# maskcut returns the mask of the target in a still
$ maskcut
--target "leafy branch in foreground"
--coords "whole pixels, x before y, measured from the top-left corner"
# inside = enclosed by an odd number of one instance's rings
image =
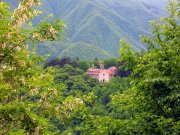
[[[62,21],[58,19],[53,22],[48,22],[45,20],[41,22],[36,26],[32,27],[25,26],[36,16],[41,13],[33,7],[40,5],[40,0],[21,0],[17,9],[12,12],[9,11],[9,7],[5,2],[0,2],[0,45],[0,122],[0,134],[8,134],[12,133],[23,134],[27,133],[30,134],[43,134],[52,132],[48,127],[52,124],[46,124],[50,122],[45,117],[55,116],[56,112],[55,107],[59,105],[53,104],[57,98],[61,99],[60,93],[61,89],[64,89],[64,85],[54,84],[54,76],[52,75],[53,69],[51,68],[44,70],[42,66],[36,65],[43,59],[40,57],[38,57],[32,54],[28,51],[28,44],[47,41],[58,40],[63,30],[61,29],[65,26]]]
[[[180,33],[179,18],[180,20],[179,11],[179,3],[175,3],[171,0],[168,7],[169,17],[162,18],[159,23],[152,23],[152,30],[153,36],[150,38],[142,35],[142,41],[146,43],[148,47],[148,52],[143,54],[142,56],[138,56],[131,50],[125,42],[121,42],[125,47],[121,49],[120,53],[121,57],[121,61],[123,61],[125,66],[129,64],[129,68],[133,71],[131,75],[132,80],[131,83],[130,94],[134,94],[135,97],[134,104],[136,101],[139,108],[135,116],[134,120],[136,121],[148,123],[147,125],[148,127],[145,126],[137,132],[136,130],[137,134],[141,130],[144,135],[144,133],[167,134],[179,134],[180,106],[180,69],[179,71],[180,63],[180,50],[179,46],[180,40]],[[123,55],[127,53],[129,55]],[[150,123],[152,124],[150,127]]]

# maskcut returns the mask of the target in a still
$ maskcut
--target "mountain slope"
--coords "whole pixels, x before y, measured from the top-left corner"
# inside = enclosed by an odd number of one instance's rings
[[[138,51],[145,48],[139,41],[139,35],[146,34],[144,35],[149,35],[149,20],[159,19],[164,13],[163,9],[166,2],[162,0],[158,1],[154,0],[150,1],[144,0],[125,0],[127,1],[121,0],[62,0],[58,2],[55,0],[50,1],[52,2],[47,2],[47,0],[43,0],[44,4],[44,9],[53,13],[55,17],[60,17],[68,26],[67,32],[70,39],[74,42],[83,42],[99,46],[101,48],[114,55],[118,55],[119,45],[119,39],[125,39],[133,44],[133,49]]]
[[[91,44],[80,42],[77,43],[72,45],[60,53],[59,53],[58,57],[59,55],[59,57],[66,56],[73,58],[76,58],[80,56],[81,56],[80,58],[84,60],[92,60],[92,58],[105,59],[112,57],[115,57],[104,50],[100,48],[97,46]]]
[[[48,42],[44,44],[39,44],[37,47],[37,54],[40,55],[46,54],[48,55],[50,54],[51,56],[47,59],[51,59],[56,57],[60,58],[64,56],[76,59],[77,57],[78,59],[80,55],[81,56],[80,58],[84,60],[91,60],[95,58],[102,59],[106,59],[114,56],[110,54],[106,51],[99,47],[91,44],[81,42],[73,43],[66,43],[52,42]],[[31,47],[30,50],[32,49]]]
[[[44,15],[49,13],[53,13],[55,18],[61,18],[67,25],[69,27],[64,30],[67,32],[67,39],[73,42],[73,44],[66,43],[70,46],[79,42],[83,42],[85,44],[91,45],[91,47],[97,46],[99,48],[107,52],[111,56],[118,56],[118,52],[120,47],[119,42],[120,39],[124,39],[131,43],[134,50],[139,51],[146,48],[145,46],[140,43],[139,39],[139,35],[150,35],[149,30],[149,21],[158,19],[166,13],[163,9],[167,3],[166,0],[121,0],[59,0],[42,0],[43,6],[40,7],[41,10],[44,11]],[[6,0],[12,3],[18,0]],[[81,52],[78,57],[84,57]],[[36,22],[41,18],[38,18],[34,21]],[[58,50],[58,46],[56,49]],[[92,51],[95,49],[91,49]]]

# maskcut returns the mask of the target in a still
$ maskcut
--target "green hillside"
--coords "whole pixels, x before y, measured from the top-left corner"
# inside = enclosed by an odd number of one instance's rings
[[[80,56],[81,56],[80,58],[84,60],[91,60],[96,58],[101,59],[106,59],[110,57],[115,57],[104,50],[100,48],[97,46],[91,44],[80,42],[77,43],[70,46],[60,53],[59,53],[58,57],[67,56],[67,57],[76,58]]]
[[[149,20],[157,20],[165,13],[164,8],[166,4],[165,0],[153,0],[149,1],[145,0],[87,0],[52,0],[50,1],[46,0],[42,0],[43,5],[39,8],[44,12],[44,16],[50,13],[54,13],[54,18],[60,18],[67,24],[67,28],[65,30],[67,34],[67,39],[72,41],[71,44],[64,42],[69,46],[73,45],[71,49],[79,42],[87,43],[89,44],[88,49],[91,45],[92,48],[90,50],[94,51],[94,45],[106,52],[104,57],[111,56],[118,56],[118,52],[120,47],[119,42],[120,39],[124,39],[133,44],[132,49],[138,51],[147,48],[139,42],[139,35],[149,35]],[[63,54],[77,56],[81,58],[85,58],[86,57],[91,58],[90,54],[74,52],[68,48],[68,53],[66,49]],[[55,46],[51,49],[48,47],[45,49],[44,47],[37,50],[43,54],[43,50],[54,50],[56,52],[51,52],[52,56],[58,52],[60,52],[62,47]],[[6,0],[14,5],[14,1],[18,0]],[[36,23],[42,16],[40,18],[34,19]],[[91,53],[95,54],[98,52],[93,52]],[[99,55],[102,55],[101,50]]]
[[[164,12],[163,10],[165,3],[163,0],[158,1],[158,2],[154,0],[150,2],[146,0],[128,0],[124,1],[110,0],[112,1],[106,0],[63,0],[59,1],[53,0],[49,3],[47,0],[43,0],[44,6],[43,4],[42,10],[45,9],[45,12],[52,12],[54,15],[54,17],[59,17],[67,24],[68,28],[66,29],[69,40],[70,38],[74,42],[83,42],[98,46],[105,50],[109,53],[117,56],[119,49],[119,39],[125,39],[129,42],[133,44],[133,49],[137,51],[145,48],[139,41],[139,35],[146,34],[144,35],[149,35],[149,21],[160,18]]]
[[[50,55],[49,59],[57,57],[60,58],[65,56],[68,57],[75,59],[79,57],[80,58],[84,60],[91,60],[96,58],[101,59],[106,59],[112,57],[116,57],[110,54],[106,51],[97,46],[90,44],[81,42],[73,43],[68,43],[70,44],[65,43],[53,42],[48,42],[50,43],[43,44],[39,44],[37,50],[38,55],[43,55],[45,54]]]

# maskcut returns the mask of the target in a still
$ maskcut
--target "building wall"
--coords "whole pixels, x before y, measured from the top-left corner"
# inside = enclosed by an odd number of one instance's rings
[[[105,70],[101,70],[99,74],[98,80],[100,81],[98,82],[109,82],[110,80],[110,75],[108,73],[107,74]]]
[[[93,74],[89,75],[90,77],[98,79],[100,77],[97,75],[91,75]]]
[[[112,67],[108,69],[104,69],[104,68],[102,65],[100,69],[90,68],[87,70],[88,75],[91,77],[98,79],[99,82],[108,82],[113,78],[116,73],[117,68],[116,67]]]

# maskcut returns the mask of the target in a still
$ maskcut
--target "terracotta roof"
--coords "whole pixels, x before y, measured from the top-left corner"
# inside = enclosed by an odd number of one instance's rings
[[[113,75],[113,72],[112,71],[108,69],[109,70],[105,70],[106,73],[112,75]]]
[[[95,71],[99,72],[101,70],[99,69],[93,68],[89,68],[88,71]]]
[[[113,70],[117,70],[117,67],[111,67],[108,69]]]
[[[87,70],[87,73],[90,75],[98,75],[100,71],[100,69],[90,68]]]
[[[104,71],[106,73],[110,75],[114,75],[117,73],[115,71],[118,69],[115,67],[111,67],[108,69],[103,69],[103,70],[95,68],[90,68],[87,70],[87,74],[92,75],[97,75],[101,72],[99,71]]]

